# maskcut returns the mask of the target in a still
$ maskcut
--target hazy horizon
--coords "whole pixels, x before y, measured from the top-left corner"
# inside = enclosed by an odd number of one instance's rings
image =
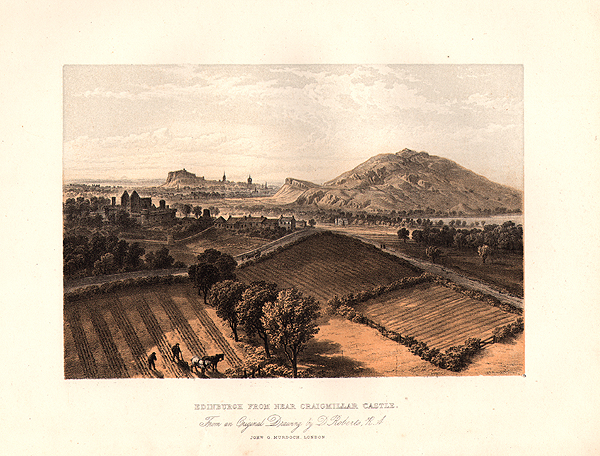
[[[230,181],[245,181],[250,174],[255,182],[281,185],[288,176],[321,184],[381,153],[394,153],[407,148],[447,158],[493,181],[523,190],[523,69],[521,65],[200,65],[196,66],[94,65],[68,65],[63,68],[64,90],[64,121],[63,174],[65,182],[136,180],[164,180],[168,172],[183,169],[210,180],[219,180],[225,172]]]

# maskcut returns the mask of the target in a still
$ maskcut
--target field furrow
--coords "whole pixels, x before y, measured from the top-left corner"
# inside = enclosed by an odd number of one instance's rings
[[[156,304],[161,304],[173,326],[177,328],[189,350],[194,355],[202,357],[208,355],[203,345],[196,334],[191,328],[189,324],[180,311],[169,296],[164,293],[153,292],[146,295],[149,303],[154,304],[153,307],[156,308]]]
[[[129,376],[127,369],[117,347],[107,324],[100,312],[99,308],[95,306],[90,306],[89,309],[90,319],[94,328],[96,331],[101,346],[104,352],[110,371],[111,377],[116,378],[128,378]]]
[[[169,371],[176,377],[186,376],[179,366],[169,361],[172,359],[171,347],[164,336],[163,330],[159,324],[154,314],[145,300],[142,295],[135,299],[137,308],[140,316],[150,335],[152,337],[153,343],[159,351],[164,361],[165,369]]]
[[[98,378],[98,370],[95,359],[82,326],[80,313],[78,308],[74,307],[70,310],[68,319],[74,341],[75,341],[76,347],[80,361],[83,367],[84,373],[87,378]]]
[[[111,304],[109,308],[115,323],[123,335],[125,342],[131,351],[136,365],[139,372],[149,375],[150,371],[147,364],[147,354],[132,324],[128,318],[119,299],[115,296],[111,301]]]
[[[489,336],[495,327],[515,320],[515,316],[500,309],[487,305],[448,288],[433,284],[422,284],[412,288],[395,291],[358,305],[356,309],[371,319],[389,329],[427,343],[430,348],[445,349],[454,345],[461,345],[470,337],[483,339]]]
[[[232,349],[228,342],[223,336],[205,310],[204,305],[198,298],[191,293],[187,294],[188,299],[198,318],[215,344],[220,348],[222,352],[226,357],[230,365],[237,367],[243,364],[242,360],[238,356],[236,352]]]

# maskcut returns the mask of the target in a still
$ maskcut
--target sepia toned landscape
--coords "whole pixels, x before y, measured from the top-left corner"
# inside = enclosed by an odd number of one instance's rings
[[[506,375],[524,374],[522,131],[522,68],[518,66],[200,66],[196,67],[68,66],[64,68],[64,363],[65,378],[290,378]],[[415,150],[421,142],[435,150]]]

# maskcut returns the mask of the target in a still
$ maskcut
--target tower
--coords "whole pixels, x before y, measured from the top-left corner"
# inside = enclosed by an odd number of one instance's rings
[[[252,179],[250,175],[249,176],[247,180],[247,182],[249,185],[252,184]]]
[[[222,180],[222,182],[226,182],[226,176],[225,172],[224,172]]]

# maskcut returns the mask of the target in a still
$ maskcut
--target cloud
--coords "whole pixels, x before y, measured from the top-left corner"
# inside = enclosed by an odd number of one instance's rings
[[[496,111],[500,113],[517,114],[522,111],[522,102],[512,97],[492,97],[491,95],[478,93],[474,93],[469,96],[465,102],[468,105],[473,105],[487,109]]]

